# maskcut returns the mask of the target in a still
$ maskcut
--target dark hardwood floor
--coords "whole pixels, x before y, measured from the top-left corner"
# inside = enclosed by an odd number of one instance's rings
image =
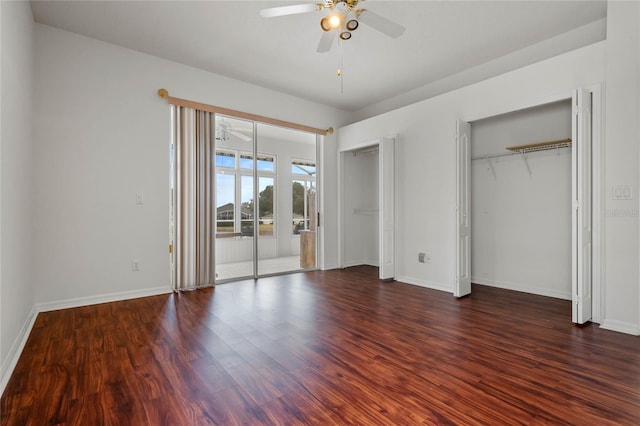
[[[359,267],[341,271],[314,272],[222,285],[212,289],[124,301],[40,314],[14,373],[1,399],[2,425],[96,425],[319,424],[323,425],[512,424],[640,425],[640,338],[589,326],[577,327],[570,322],[570,302],[474,285],[472,296],[458,300],[450,294],[395,282],[377,281],[375,268]]]

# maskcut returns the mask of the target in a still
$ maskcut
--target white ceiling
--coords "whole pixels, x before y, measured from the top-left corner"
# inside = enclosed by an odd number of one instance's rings
[[[52,26],[325,104],[349,111],[356,111],[457,75],[456,86],[468,84],[478,77],[464,71],[483,65],[492,64],[491,73],[496,74],[561,53],[604,38],[604,24],[595,36],[577,30],[606,17],[606,1],[384,1],[368,0],[360,5],[403,25],[407,29],[400,38],[392,39],[364,25],[354,32],[351,40],[334,45],[329,53],[315,53],[322,31],[318,23],[324,11],[274,18],[262,18],[258,12],[263,8],[292,4],[309,3],[304,0],[288,1],[31,1],[35,22]],[[342,93],[340,80],[336,73],[342,55],[343,62]],[[514,52],[530,49],[536,45],[535,54],[515,56]],[[571,34],[575,35],[562,39],[562,34]],[[499,58],[516,58],[510,62]]]

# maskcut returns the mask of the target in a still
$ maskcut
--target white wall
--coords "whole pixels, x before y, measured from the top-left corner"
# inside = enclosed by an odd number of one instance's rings
[[[600,42],[583,48],[405,107],[339,129],[340,145],[360,142],[397,134],[395,158],[396,178],[396,276],[398,280],[453,292],[455,249],[455,131],[457,118],[470,121],[570,97],[573,88],[589,86],[604,81],[605,53],[605,42]],[[417,255],[420,251],[431,254],[431,263],[418,263]]]
[[[35,217],[36,237],[35,300],[46,305],[56,301],[131,291],[142,293],[166,290],[169,285],[168,242],[169,106],[155,94],[158,88],[164,87],[174,96],[322,128],[342,123],[340,111],[296,98],[46,26],[36,24],[35,34],[36,73],[35,78]],[[328,253],[336,253],[335,229],[326,228],[329,234],[324,246]],[[324,209],[334,209],[337,201],[330,191],[324,202]],[[330,156],[335,152],[333,137],[329,135],[324,142]],[[141,272],[131,272],[131,259],[140,260]],[[145,204],[136,206],[134,195],[139,192],[144,194]],[[335,176],[329,169],[327,186],[335,188]],[[324,262],[335,262],[329,255]]]
[[[508,154],[507,146],[570,138],[572,123],[571,116],[572,108],[571,101],[567,100],[473,122],[471,136],[472,163],[471,172],[471,260],[472,282],[571,300],[571,211],[571,149],[564,149],[527,154],[527,158],[531,171],[531,176],[522,158],[518,153],[490,159],[482,158],[494,154]]]
[[[32,213],[32,122],[34,118],[32,114],[33,36],[33,22],[29,2],[0,2],[1,20],[1,87],[0,186],[0,289],[1,299],[0,330],[1,390],[3,389],[20,346],[20,341],[33,315],[34,286],[32,272],[34,267]]]
[[[379,168],[379,155],[377,150],[373,151],[368,149],[343,152],[343,201],[342,205],[343,223],[342,229],[344,245],[343,266],[366,265],[379,266],[379,256],[378,252],[379,242],[378,182]]]
[[[606,258],[605,273],[605,320],[601,323],[603,327],[636,334],[640,333],[639,285],[640,281],[639,266],[640,249],[638,236],[640,231],[639,217],[640,147],[640,3],[608,1],[607,17],[606,115],[605,168],[605,183],[603,193],[605,197],[605,236],[604,249]],[[633,199],[625,201],[612,200],[612,188],[619,185],[631,185]]]

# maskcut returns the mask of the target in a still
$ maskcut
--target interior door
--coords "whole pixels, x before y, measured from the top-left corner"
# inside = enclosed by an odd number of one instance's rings
[[[395,264],[394,241],[395,237],[394,226],[394,187],[395,183],[394,176],[394,139],[390,138],[382,138],[379,145],[379,234],[380,238],[379,249],[379,279],[389,279],[395,277]]]
[[[592,319],[592,217],[592,189],[591,168],[592,154],[591,131],[591,93],[584,89],[579,89],[574,92],[573,101],[572,126],[572,194],[573,204],[572,227],[572,293],[573,297],[572,310],[572,321],[580,325]]]
[[[457,170],[456,231],[456,273],[454,291],[454,296],[458,297],[462,297],[471,293],[471,275],[470,248],[471,246],[470,219],[470,143],[471,125],[467,122],[457,121],[456,143],[457,149]]]

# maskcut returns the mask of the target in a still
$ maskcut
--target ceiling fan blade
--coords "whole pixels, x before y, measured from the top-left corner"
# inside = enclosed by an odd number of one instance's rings
[[[246,142],[252,141],[252,138],[240,132],[235,130],[231,130],[229,133],[241,139]]]
[[[392,38],[396,38],[403,34],[405,30],[403,26],[375,13],[365,9],[363,9],[358,18],[359,21],[364,23]]]
[[[330,50],[333,43],[334,38],[335,40],[335,35],[333,30],[324,32],[323,33],[318,45],[317,50],[318,53],[324,53]]]
[[[263,9],[260,11],[260,15],[267,18],[270,17],[274,17],[297,14],[318,11],[320,7],[316,4],[312,3],[310,4],[305,4],[285,6]]]

